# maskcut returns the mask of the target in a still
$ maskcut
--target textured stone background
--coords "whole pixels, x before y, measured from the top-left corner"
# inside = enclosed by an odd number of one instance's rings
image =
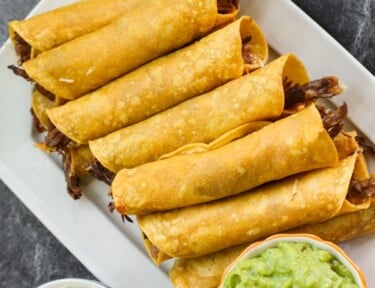
[[[0,180],[0,288],[13,288],[34,287],[50,280],[67,277],[76,277],[94,279],[93,275],[72,255],[66,249],[30,212],[13,194]],[[374,74],[375,70],[375,0],[333,0],[329,1],[321,0],[292,0],[334,37]],[[7,22],[12,19],[19,19],[24,17],[38,1],[34,0],[0,0],[0,45],[7,39]]]
[[[371,72],[375,75],[375,0],[332,0],[328,1],[318,0],[311,1],[305,0],[293,0],[293,2],[299,6],[317,22],[340,43],[364,65]]]

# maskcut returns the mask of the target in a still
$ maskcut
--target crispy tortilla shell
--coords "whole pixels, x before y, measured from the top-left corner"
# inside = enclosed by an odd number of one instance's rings
[[[163,0],[143,1],[135,8],[123,14],[107,25],[97,30],[74,39],[57,47],[40,54],[35,58],[23,63],[23,67],[29,77],[55,96],[67,99],[75,99],[142,65],[147,62],[182,46],[209,33],[215,26],[219,15],[216,0],[183,0],[177,1]],[[228,21],[233,21],[238,10],[220,16]],[[145,26],[145,20],[149,25]]]
[[[141,0],[87,0],[85,1],[78,1],[70,5],[65,6],[37,15],[25,20],[14,20],[9,23],[9,35],[15,47],[22,45],[28,45],[30,50],[26,55],[19,55],[25,60],[31,59],[41,52],[46,51],[80,36],[98,29],[108,24],[116,18],[140,4]]]
[[[78,143],[84,143],[106,135],[121,128],[134,124],[170,107],[192,97],[208,91],[230,80],[240,77],[247,69],[242,54],[242,40],[251,36],[250,49],[257,50],[256,54],[263,63],[266,61],[268,53],[267,43],[257,24],[250,17],[241,17],[240,19],[213,33],[193,44],[168,55],[157,59],[133,71],[95,91],[65,105],[48,111],[49,116],[54,125],[68,137]],[[259,34],[259,37],[252,37],[253,33]],[[111,149],[108,144],[105,150]]]
[[[50,100],[45,96],[41,94],[38,90],[34,90],[32,94],[32,110],[37,120],[42,125],[44,129],[48,129],[50,125],[49,117],[48,116],[46,110],[50,108],[55,107],[55,102]]]
[[[369,208],[371,197],[365,197],[360,204],[349,203],[347,196],[358,153],[341,160],[337,167],[320,169],[263,186],[245,193],[232,197],[208,203],[165,212],[161,212],[142,216],[138,216],[138,223],[150,242],[158,249],[159,253],[152,255],[155,262],[159,265],[159,258],[165,259],[164,254],[174,257],[186,258],[206,255],[238,244],[247,243],[269,235],[307,224],[321,222],[349,211],[354,211]]]
[[[316,107],[312,105],[300,112],[268,125],[257,131],[221,147],[211,151],[189,155],[182,155],[144,164],[132,169],[122,169],[115,177],[111,187],[116,209],[122,214],[134,214],[138,215],[192,205],[222,198],[249,190],[268,182],[284,178],[291,175],[309,170],[337,165],[338,157],[335,145],[324,128],[319,114]]]
[[[91,149],[94,155],[104,167],[116,173],[123,168],[132,168],[139,165],[156,160],[163,155],[170,153],[177,149],[186,149],[181,147],[188,144],[203,145],[208,144],[231,130],[243,125],[257,121],[271,120],[280,116],[284,108],[284,94],[283,81],[285,77],[296,83],[302,84],[308,81],[307,73],[302,63],[293,54],[288,54],[277,59],[263,68],[257,70],[240,78],[227,83],[209,92],[193,98],[134,125],[119,130],[89,143]]]

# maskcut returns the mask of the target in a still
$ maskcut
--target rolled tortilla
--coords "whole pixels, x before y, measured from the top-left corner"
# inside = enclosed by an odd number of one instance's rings
[[[337,167],[320,169],[260,187],[254,190],[232,197],[208,203],[160,213],[156,213],[137,217],[140,228],[146,236],[145,242],[152,258],[157,264],[167,256],[184,258],[195,257],[212,253],[232,246],[250,242],[272,234],[308,224],[322,222],[340,214],[368,208],[371,201],[370,197],[365,196],[357,203],[351,203],[348,192],[358,153],[352,155],[342,160]]]
[[[32,112],[35,117],[36,125],[41,125],[41,129],[39,130],[48,130],[48,129],[51,125],[46,110],[50,108],[55,107],[55,102],[49,99],[45,96],[41,94],[38,90],[34,90],[32,94]]]
[[[266,61],[268,56],[267,43],[261,30],[254,20],[248,17],[241,17],[240,19],[188,46],[166,56],[157,59],[139,68],[87,95],[57,108],[48,110],[49,118],[56,127],[68,137],[78,143],[85,143],[121,128],[135,123],[187,99],[210,90],[232,79],[239,78],[244,72],[263,65]],[[256,63],[246,63],[248,54],[252,54],[252,59],[258,59]],[[251,38],[250,42],[245,41]]]
[[[103,166],[115,173],[123,168],[131,168],[147,162],[156,160],[164,154],[169,153],[187,144],[196,143],[206,144],[237,127],[252,122],[277,118],[282,114],[284,107],[284,93],[283,82],[286,78],[295,83],[302,84],[308,81],[307,73],[302,63],[292,53],[279,58],[261,69],[225,84],[207,93],[187,101],[134,125],[121,129],[106,136],[90,142],[90,148],[95,156]]]
[[[334,143],[323,126],[319,113],[313,104],[297,113],[268,125],[255,132],[212,151],[172,157],[167,159],[144,164],[132,169],[123,169],[115,177],[111,187],[115,208],[122,214],[141,214],[187,206],[222,198],[249,190],[267,182],[280,179],[294,174],[318,168],[338,165],[338,156]]]
[[[41,52],[46,51],[59,45],[85,34],[96,30],[108,24],[122,14],[130,10],[140,4],[141,0],[87,0],[81,1],[37,15],[25,20],[14,20],[9,23],[9,34],[18,55],[22,63],[34,57]]]
[[[67,99],[74,99],[105,84],[114,79],[147,62],[182,46],[208,33],[216,26],[233,20],[238,11],[236,5],[232,5],[232,10],[225,14],[221,14],[216,0],[183,0],[179,1],[161,0],[143,1],[135,8],[131,10],[104,27],[75,39],[38,55],[38,57],[23,63],[23,67],[30,78],[46,90],[56,96]],[[150,25],[144,26],[145,21]]]

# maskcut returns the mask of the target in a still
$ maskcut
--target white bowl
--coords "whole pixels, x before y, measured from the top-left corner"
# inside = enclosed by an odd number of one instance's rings
[[[38,287],[39,288],[109,288],[108,286],[104,286],[104,285],[96,281],[90,280],[81,279],[73,278],[68,278],[64,279],[61,279],[52,281],[44,284]]]
[[[332,254],[338,260],[349,269],[357,285],[361,288],[367,288],[366,280],[363,273],[360,269],[346,254],[340,247],[333,243],[328,241],[325,241],[318,237],[314,235],[308,234],[276,234],[262,241],[256,242],[247,247],[232,263],[228,266],[223,274],[219,287],[222,288],[229,272],[233,270],[238,262],[246,258],[252,258],[258,256],[266,250],[277,246],[279,242],[301,242],[308,243],[323,250],[325,250]]]

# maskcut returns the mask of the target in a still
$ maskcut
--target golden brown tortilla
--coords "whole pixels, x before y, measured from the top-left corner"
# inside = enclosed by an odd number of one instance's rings
[[[93,92],[67,104],[48,111],[48,115],[56,127],[68,137],[78,143],[87,143],[92,140],[129,125],[136,123],[187,99],[208,91],[230,80],[241,77],[244,72],[263,65],[267,59],[268,53],[267,43],[258,25],[250,17],[241,17],[240,19],[213,33],[193,44],[168,55],[157,59],[137,69]],[[242,42],[250,37],[250,41],[246,46],[260,62],[252,64],[246,63],[242,52],[243,46]],[[105,150],[111,149],[106,145]]]
[[[171,281],[174,287],[181,288],[198,287],[196,283],[204,283],[203,287],[212,288],[217,287],[220,281],[222,274],[227,266],[251,243],[245,243],[222,250],[208,255],[192,258],[176,259],[169,273]],[[340,242],[349,240],[366,235],[375,231],[375,198],[373,198],[369,208],[346,214],[337,216],[320,223],[305,225],[288,231],[285,233],[307,233],[314,234],[328,241]],[[367,179],[371,176],[368,174],[366,161],[361,153],[359,153],[355,165],[352,178],[356,180],[362,180]],[[339,149],[343,149],[343,151],[339,151],[340,155],[344,151],[349,151],[352,145],[348,142],[348,146],[341,145]],[[339,142],[348,137],[341,135]]]
[[[142,0],[87,0],[81,1],[68,5],[37,15],[25,20],[14,20],[9,23],[9,35],[16,49],[17,54],[21,57],[22,62],[34,57],[41,52],[46,51],[59,45],[85,34],[96,30],[108,24],[122,14],[132,9],[140,4]]]
[[[267,182],[277,180],[294,174],[318,168],[338,165],[338,156],[334,143],[323,126],[320,115],[315,106],[311,106],[297,113],[268,125],[257,131],[212,151],[172,157],[167,159],[144,164],[132,169],[122,169],[114,178],[111,188],[116,209],[122,214],[134,214],[138,215],[192,205],[222,198],[249,190]],[[139,147],[146,150],[148,147]]]
[[[159,159],[162,155],[170,153],[186,144],[202,146],[207,144],[232,130],[242,125],[257,121],[271,120],[280,116],[284,108],[284,93],[283,82],[286,78],[295,83],[303,84],[308,81],[307,73],[302,63],[293,54],[288,54],[277,59],[263,68],[225,84],[209,92],[193,98],[134,125],[121,129],[106,136],[89,142],[89,146],[94,155],[102,165],[113,172],[117,172],[123,168],[132,168],[138,165]]]
[[[347,197],[358,153],[341,160],[337,167],[321,169],[262,186],[254,190],[231,197],[208,203],[183,208],[166,212],[161,212],[137,217],[140,228],[147,237],[146,246],[154,245],[159,253],[150,253],[156,263],[159,264],[159,257],[166,259],[165,255],[172,257],[189,258],[209,254],[232,246],[250,242],[283,231],[307,224],[321,222],[343,213],[369,208],[371,197],[364,197],[360,203],[351,203]]]
[[[209,33],[217,25],[232,21],[237,13],[237,7],[233,6],[232,10],[225,14],[220,14],[216,0],[182,0],[178,1],[162,0],[155,0],[151,1],[145,1],[136,7],[123,14],[107,25],[90,33],[84,35],[38,55],[39,56],[23,63],[23,67],[29,77],[45,89],[56,96],[66,99],[75,99],[97,88],[147,62],[182,46]]]
[[[55,107],[55,102],[49,99],[38,91],[34,90],[32,94],[32,110],[35,116],[37,121],[41,124],[44,129],[48,129],[50,125],[49,119],[46,110],[50,108]]]
[[[79,145],[81,146],[70,148],[69,151],[71,159],[71,165],[70,170],[75,174],[80,177],[87,176],[88,174],[89,176],[88,171],[86,166],[88,162],[94,158],[88,146],[89,145]]]

